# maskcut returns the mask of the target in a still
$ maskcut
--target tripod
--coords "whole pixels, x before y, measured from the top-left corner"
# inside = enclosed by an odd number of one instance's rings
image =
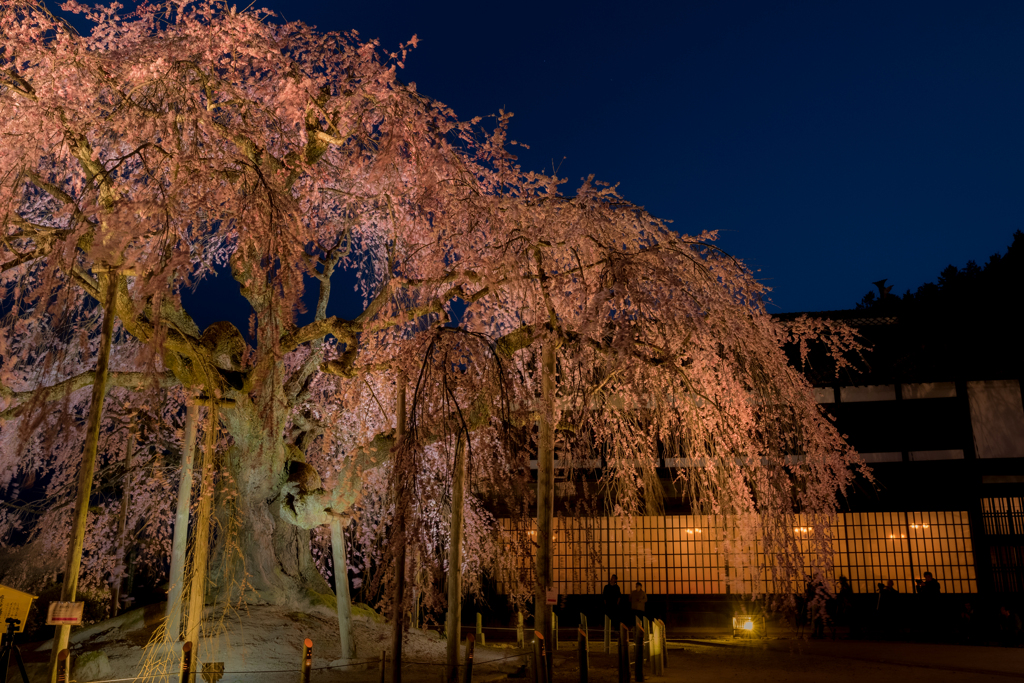
[[[12,652],[16,660],[21,676],[23,683],[28,683],[29,681],[23,660],[19,649],[14,643],[14,634],[16,626],[20,623],[20,620],[12,618],[6,618],[7,627],[6,632],[0,636],[0,673],[0,683],[7,683],[8,679],[8,671],[10,664],[10,660]]]

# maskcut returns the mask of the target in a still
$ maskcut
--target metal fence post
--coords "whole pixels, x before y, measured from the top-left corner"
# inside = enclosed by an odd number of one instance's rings
[[[644,680],[644,668],[643,664],[644,644],[644,631],[642,622],[640,617],[635,617],[635,636],[634,640],[635,654],[635,679],[637,683],[642,683]]]
[[[618,656],[619,683],[630,683],[629,660],[628,652],[629,650],[629,639],[628,630],[624,623],[620,623],[619,629]]]
[[[588,665],[588,652],[587,635],[585,627],[585,617],[581,616],[581,625],[578,630],[578,649],[579,679],[580,683],[588,683],[589,666]]]
[[[535,679],[536,683],[548,683],[547,676],[547,656],[545,646],[544,637],[539,631],[535,631],[534,648]]]
[[[58,655],[57,662],[57,683],[68,683],[69,679],[69,659],[70,651],[67,649],[62,649]]]
[[[182,647],[182,658],[180,668],[180,683],[190,683],[191,679],[192,659],[192,645],[191,641],[186,641]]]
[[[300,683],[309,683],[310,679],[312,663],[312,648],[313,644],[311,639],[305,638],[303,644],[303,653]]]
[[[552,633],[551,654],[552,658],[558,649],[558,635],[559,619],[557,614],[552,613]]]
[[[468,634],[467,637],[466,656],[465,665],[465,672],[463,680],[463,683],[472,683],[472,677],[474,653],[475,639],[473,634]]]

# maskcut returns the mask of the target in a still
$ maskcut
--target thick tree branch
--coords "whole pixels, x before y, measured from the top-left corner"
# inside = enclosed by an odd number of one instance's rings
[[[0,384],[0,397],[7,399],[13,404],[0,413],[0,420],[7,420],[19,417],[27,407],[35,401],[48,402],[60,400],[80,389],[93,384],[95,380],[95,371],[90,371],[67,379],[54,385],[23,392],[14,392]],[[119,387],[135,390],[158,387],[165,388],[178,385],[177,379],[170,373],[156,376],[140,372],[110,372],[107,381],[109,387]]]

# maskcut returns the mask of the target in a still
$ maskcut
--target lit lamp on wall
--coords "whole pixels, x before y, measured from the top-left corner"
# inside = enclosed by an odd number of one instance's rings
[[[733,637],[760,638],[766,637],[766,628],[764,616],[752,615],[735,615],[732,621]]]

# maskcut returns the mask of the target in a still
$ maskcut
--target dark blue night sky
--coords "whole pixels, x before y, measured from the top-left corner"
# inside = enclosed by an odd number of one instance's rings
[[[406,2],[328,3],[297,0],[264,3],[290,20],[302,20],[325,30],[355,29],[391,48],[417,33],[421,40],[402,76],[467,118],[506,109],[514,112],[513,137],[532,146],[521,158],[527,167],[550,170],[552,159],[572,188],[587,173],[620,184],[624,195],[687,232],[720,230],[722,246],[760,272],[779,311],[851,308],[877,279],[888,278],[897,293],[935,279],[942,268],[1003,251],[1024,220],[1024,2],[626,2]]]
[[[620,184],[622,194],[687,233],[720,230],[720,245],[754,269],[773,290],[773,312],[851,308],[883,277],[900,293],[935,279],[945,266],[981,261],[1010,244],[1014,230],[1024,228],[1024,2],[772,1],[602,2],[421,2],[382,0],[364,3],[255,0],[288,20],[301,20],[325,30],[356,30],[391,50],[417,33],[421,41],[400,77],[416,82],[420,91],[450,105],[463,119],[507,109],[516,113],[511,136],[532,146],[520,156],[526,168],[550,171],[553,163],[572,191],[587,173]],[[353,314],[355,302],[340,302],[334,313]]]

